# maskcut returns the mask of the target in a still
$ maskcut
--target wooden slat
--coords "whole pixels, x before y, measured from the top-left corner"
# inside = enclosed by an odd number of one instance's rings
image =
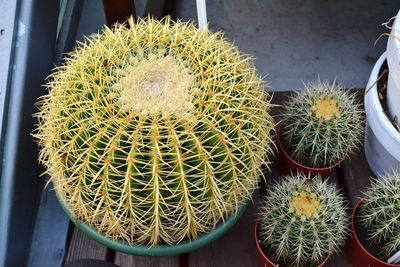
[[[351,267],[351,265],[347,259],[347,258],[344,253],[344,246],[341,247],[341,252],[337,255],[332,255],[329,260],[326,266],[324,267]],[[337,189],[341,188],[340,176],[337,170],[333,170],[329,178],[331,183],[336,184]]]
[[[340,174],[340,182],[343,189],[349,199],[353,208],[363,194],[360,192],[366,189],[370,182],[370,178],[374,176],[367,163],[365,157],[364,152],[362,147],[361,151],[349,159],[344,161],[339,170]]]
[[[118,252],[116,253],[115,262],[116,264],[122,267],[179,267],[179,256],[163,257],[154,257],[134,256]]]
[[[231,267],[238,266],[258,266],[257,250],[253,236],[253,229],[256,217],[256,212],[257,208],[256,205],[257,201],[254,202],[242,216],[242,217],[232,229],[222,237],[211,244],[195,252],[189,253],[189,267],[220,267],[227,266]]]
[[[107,252],[107,248],[104,246],[91,239],[82,233],[79,229],[75,228],[73,232],[66,261],[66,262],[70,262],[74,260],[81,259],[93,259],[106,260]]]
[[[173,19],[177,3],[176,4],[177,0],[156,0],[158,1],[151,0],[147,0],[146,3],[144,14],[144,16],[150,15],[156,18],[161,19],[167,15],[172,15]]]
[[[348,197],[352,206],[354,206],[362,195],[361,192],[363,190],[367,187],[370,182],[370,177],[374,176],[368,165],[367,161],[365,157],[364,146],[363,147],[364,139],[357,152],[348,159],[345,160],[338,169],[339,182],[344,191]],[[364,94],[364,90],[358,89],[356,90],[358,102],[362,104],[362,109],[364,109],[363,102]]]
[[[132,0],[103,0],[103,5],[106,18],[107,22],[107,24],[110,28],[113,24],[117,22],[121,23],[125,22],[132,14],[135,18],[135,14],[134,1]]]
[[[69,220],[65,213],[62,209],[56,198],[54,189],[51,184],[44,189],[42,193],[37,216],[35,228],[34,229],[30,252],[27,266],[56,267],[61,267],[65,256],[67,254],[68,242],[68,238]]]

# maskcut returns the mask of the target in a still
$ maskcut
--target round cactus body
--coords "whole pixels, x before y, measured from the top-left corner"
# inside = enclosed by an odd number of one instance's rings
[[[363,132],[363,121],[362,110],[356,100],[354,94],[344,90],[339,84],[318,81],[315,83],[308,84],[304,90],[297,91],[285,105],[285,117],[281,129],[281,140],[289,155],[298,162],[307,166],[317,168],[327,167],[340,161],[346,157],[360,144]]]
[[[375,180],[364,193],[365,197],[362,201],[357,214],[357,221],[359,222],[361,231],[367,234],[367,240],[369,244],[378,248],[379,253],[377,256],[381,257],[385,261],[400,250],[400,172],[398,171],[393,173],[385,175],[382,179]]]
[[[174,22],[167,18],[162,21],[145,19],[135,23],[130,19],[128,28],[121,24],[90,37],[65,59],[65,63],[54,71],[48,84],[49,94],[40,99],[39,125],[35,135],[41,147],[40,159],[45,165],[57,192],[77,218],[107,236],[134,244],[148,244],[152,246],[162,243],[173,244],[185,239],[194,239],[200,234],[211,231],[217,224],[236,212],[239,207],[250,198],[253,190],[257,185],[266,154],[271,150],[270,133],[274,126],[268,111],[271,105],[269,96],[264,92],[266,85],[256,73],[251,59],[243,54],[234,46],[223,39],[221,34],[198,30],[192,23]]]
[[[312,179],[303,174],[296,174],[298,175],[287,176],[268,190],[266,195],[262,202],[260,217],[259,236],[262,243],[270,253],[269,255],[274,262],[281,263],[291,266],[304,266],[311,267],[320,265],[326,257],[338,251],[340,247],[345,241],[348,229],[347,227],[349,219],[346,212],[346,207],[344,199],[333,184],[329,184],[326,179],[323,181],[319,175]]]

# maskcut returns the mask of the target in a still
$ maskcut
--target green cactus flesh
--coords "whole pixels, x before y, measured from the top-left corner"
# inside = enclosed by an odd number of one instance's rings
[[[379,248],[379,252],[377,256],[382,258],[385,261],[400,250],[400,174],[398,171],[385,175],[382,179],[373,181],[369,188],[364,192],[365,198],[363,199],[356,217],[363,233],[366,233],[366,238],[369,244]]]
[[[128,27],[118,25],[90,37],[65,59],[64,64],[55,70],[48,83],[49,93],[39,101],[38,128],[34,135],[41,146],[40,161],[45,165],[57,192],[65,201],[75,217],[108,237],[125,241],[131,244],[146,244],[153,246],[163,243],[174,244],[186,239],[195,239],[198,235],[211,231],[217,224],[236,212],[243,203],[251,198],[252,191],[256,188],[267,153],[271,150],[270,132],[274,126],[268,111],[271,106],[269,97],[264,91],[266,84],[256,73],[251,58],[241,53],[238,48],[225,41],[221,34],[198,30],[193,23],[173,22],[168,18],[161,21],[145,19],[135,23],[130,18]]]
[[[273,186],[273,188],[268,190],[266,195],[262,202],[260,218],[259,236],[263,245],[269,248],[271,259],[277,263],[281,263],[291,266],[304,266],[311,267],[320,265],[326,257],[337,252],[346,239],[348,218],[344,199],[336,189],[334,185],[322,180],[320,176],[310,179],[302,173],[296,175],[288,176]]]
[[[290,99],[285,106],[285,117],[281,129],[281,141],[291,157],[300,163],[308,166],[317,168],[326,167],[336,163],[342,160],[350,154],[360,143],[363,132],[363,121],[362,110],[357,102],[355,98],[355,94],[344,90],[340,85],[334,83],[322,82],[318,81],[315,83],[308,84],[305,89],[297,92]]]

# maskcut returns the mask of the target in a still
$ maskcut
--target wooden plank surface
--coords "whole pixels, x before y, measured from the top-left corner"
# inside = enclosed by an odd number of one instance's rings
[[[33,235],[27,266],[54,267],[61,267],[63,263],[63,260],[66,254],[67,256],[69,220],[67,216],[61,207],[55,195],[55,192],[51,184],[43,190],[41,197],[35,227],[33,231]]]
[[[85,235],[78,229],[74,228],[66,260],[66,263],[79,259],[93,259],[106,260],[107,254],[107,248],[104,246],[91,239]]]
[[[134,256],[122,253],[117,252],[116,254],[115,261],[116,264],[122,267],[179,267],[179,256],[163,257],[152,257]]]
[[[243,214],[241,219],[237,223],[229,232],[211,244],[199,250],[189,254],[189,267],[218,267],[227,266],[232,267],[239,266],[257,266],[257,252],[253,236],[253,232],[257,209],[256,202],[249,207],[247,211]]]
[[[326,266],[324,267],[351,267],[351,265],[347,259],[347,258],[344,253],[344,246],[342,246],[341,250],[342,250],[339,254],[331,256]],[[340,179],[341,178],[337,169],[333,171],[332,172],[329,178],[331,182],[335,184],[338,189],[342,189],[342,193],[343,192],[342,185]]]
[[[362,191],[366,189],[370,182],[371,177],[374,177],[374,175],[370,169],[367,162],[365,158],[363,151],[352,156],[351,158],[344,161],[338,171],[340,174],[340,182],[344,191],[349,198],[352,208],[357,203],[362,195]]]

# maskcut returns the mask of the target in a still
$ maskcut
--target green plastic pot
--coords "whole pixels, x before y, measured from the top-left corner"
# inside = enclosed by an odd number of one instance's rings
[[[151,247],[144,245],[131,245],[125,242],[111,239],[98,232],[86,224],[76,219],[74,214],[70,211],[65,202],[58,194],[55,189],[57,198],[62,208],[75,226],[88,236],[101,244],[111,249],[128,254],[142,256],[166,256],[177,255],[197,250],[216,240],[228,231],[238,220],[246,210],[250,204],[249,200],[238,209],[237,213],[232,215],[223,222],[220,222],[213,231],[202,235],[194,240],[186,240],[174,245],[160,245],[155,247]]]

